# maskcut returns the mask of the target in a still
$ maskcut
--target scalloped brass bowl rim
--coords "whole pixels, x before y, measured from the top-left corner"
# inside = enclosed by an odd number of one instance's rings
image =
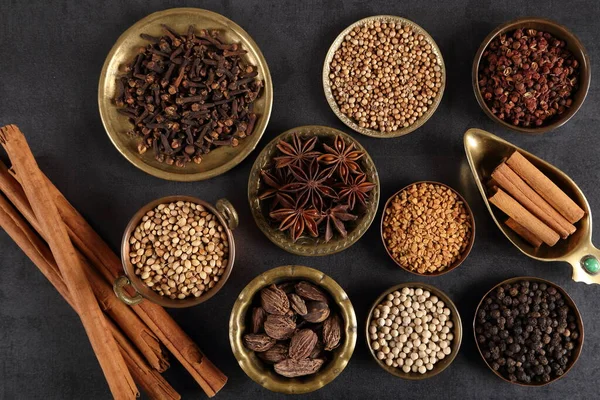
[[[564,288],[553,282],[541,278],[529,276],[521,276],[507,279],[497,284],[487,291],[478,304],[476,309],[472,327],[475,341],[478,352],[488,368],[497,376],[506,382],[516,385],[528,387],[539,387],[548,385],[566,376],[578,360],[581,354],[584,342],[584,327],[581,314],[573,299],[569,295]],[[503,376],[497,371],[495,371],[484,357],[477,338],[476,327],[478,312],[484,301],[491,293],[499,287],[507,284],[516,283],[514,282],[527,281],[543,283],[556,288],[564,297],[567,303],[575,313],[576,322],[580,331],[580,338],[573,358],[563,375],[556,377],[548,382],[535,384],[529,384],[511,381]]]
[[[542,134],[551,131],[564,125],[577,113],[583,104],[587,96],[589,90],[591,79],[591,66],[588,54],[584,46],[574,33],[573,33],[565,26],[549,19],[533,17],[523,17],[501,24],[488,34],[481,44],[474,58],[472,69],[472,83],[474,94],[479,105],[484,112],[490,119],[511,130],[523,133],[534,134]],[[478,81],[479,71],[479,66],[484,52],[492,40],[499,35],[527,25],[541,25],[552,28],[551,30],[560,32],[560,34],[550,33],[554,36],[556,36],[570,44],[575,51],[571,50],[573,54],[580,63],[580,86],[575,94],[578,95],[571,108],[552,123],[535,128],[528,128],[514,125],[502,120],[492,113],[482,96]]]
[[[356,139],[344,132],[330,127],[315,125],[308,125],[290,129],[279,135],[266,145],[255,161],[250,174],[248,184],[248,199],[253,217],[257,225],[269,240],[281,248],[293,254],[305,256],[321,256],[334,254],[349,248],[361,238],[371,225],[375,218],[380,198],[380,185],[379,178],[375,164],[365,148]],[[354,143],[357,149],[364,153],[362,160],[367,178],[377,186],[370,192],[371,195],[364,215],[359,218],[353,230],[348,232],[347,238],[342,238],[337,235],[328,243],[321,242],[321,238],[309,238],[304,235],[294,244],[286,232],[281,232],[268,221],[261,208],[261,202],[258,198],[260,175],[260,171],[271,162],[269,155],[275,148],[278,141],[289,138],[295,131],[302,136],[307,135],[315,135],[334,140],[336,135],[342,136],[346,142]]]
[[[235,243],[233,233],[223,215],[211,204],[205,201],[195,197],[184,195],[173,195],[156,199],[148,203],[139,209],[133,216],[128,223],[123,235],[121,245],[121,260],[125,275],[129,278],[131,284],[136,291],[144,297],[145,301],[150,301],[163,307],[172,308],[185,308],[195,306],[208,300],[217,294],[227,281],[233,268],[235,261]],[[177,299],[172,299],[160,295],[146,285],[135,273],[135,269],[131,263],[129,257],[129,239],[145,214],[159,205],[178,201],[186,201],[201,205],[216,217],[223,227],[228,239],[229,248],[228,263],[223,274],[213,288],[198,297],[189,297],[183,300]]]
[[[234,303],[229,322],[229,337],[232,351],[242,370],[254,381],[264,387],[274,392],[290,394],[299,394],[311,392],[321,388],[336,378],[347,365],[353,353],[357,338],[357,322],[355,312],[351,302],[346,293],[337,282],[319,270],[304,266],[294,265],[287,265],[274,268],[262,273],[252,280],[241,292]],[[306,280],[319,286],[328,292],[339,309],[344,322],[344,342],[334,351],[335,355],[322,369],[313,375],[297,378],[286,378],[278,375],[273,371],[266,372],[257,365],[264,365],[253,352],[245,348],[242,341],[242,337],[246,330],[246,319],[255,296],[261,289],[273,283],[283,282],[291,280]]]
[[[468,203],[465,199],[459,192],[448,185],[437,181],[418,181],[410,184],[401,189],[388,198],[383,209],[380,224],[380,231],[381,239],[387,254],[396,264],[404,270],[418,276],[425,277],[440,276],[450,272],[460,266],[466,259],[469,255],[474,244],[476,233],[476,227],[474,215]],[[469,221],[472,227],[468,245],[457,260],[450,266],[441,271],[437,271],[432,273],[421,273],[409,269],[400,264],[392,255],[384,239],[384,226],[385,212],[392,200],[402,192],[414,185],[422,184],[422,183],[442,186],[450,190],[458,196],[465,206],[469,217]]]
[[[451,365],[459,351],[462,342],[463,330],[461,317],[455,304],[446,293],[434,286],[429,284],[418,282],[405,282],[393,286],[384,291],[373,303],[368,314],[365,326],[365,333],[366,343],[370,353],[380,367],[392,375],[408,380],[422,380],[430,378],[442,372]],[[452,315],[454,337],[452,341],[451,350],[451,354],[447,356],[442,360],[437,362],[432,370],[422,374],[412,372],[408,373],[403,372],[400,368],[396,368],[392,366],[388,366],[377,358],[375,351],[371,348],[370,341],[369,326],[375,309],[385,298],[389,294],[395,291],[400,290],[405,287],[412,288],[419,288],[430,291],[434,295],[441,299],[451,311]]]
[[[406,135],[416,130],[425,124],[433,115],[441,102],[446,84],[446,72],[445,63],[441,51],[432,36],[421,26],[410,20],[399,16],[389,15],[377,15],[364,18],[357,21],[345,28],[334,40],[327,53],[324,62],[322,76],[323,87],[325,96],[330,107],[337,117],[347,126],[354,131],[367,136],[378,138],[393,138]],[[351,119],[342,113],[333,95],[329,76],[330,70],[329,66],[337,49],[341,46],[345,36],[356,27],[363,25],[370,21],[389,21],[409,26],[424,37],[431,45],[433,51],[439,59],[439,64],[442,74],[442,84],[432,104],[424,115],[408,127],[399,129],[392,132],[382,132],[375,130],[361,127]]]
[[[273,85],[269,69],[265,58],[257,44],[245,30],[233,21],[222,15],[211,11],[198,8],[172,8],[152,13],[137,21],[124,32],[119,37],[107,55],[102,68],[98,85],[98,104],[101,121],[107,134],[112,143],[122,156],[139,169],[149,174],[162,179],[176,181],[198,181],[208,179],[223,174],[241,163],[256,147],[264,133],[269,121],[272,109],[273,97]],[[118,116],[117,109],[109,95],[109,80],[114,79],[121,74],[119,66],[114,64],[122,61],[119,53],[125,48],[130,49],[126,52],[132,56],[137,45],[147,43],[138,36],[148,26],[168,22],[164,20],[180,15],[184,15],[201,20],[209,19],[232,32],[236,39],[244,44],[244,48],[256,58],[256,66],[259,72],[259,76],[264,82],[264,88],[257,101],[264,101],[264,106],[257,111],[258,117],[252,134],[240,141],[240,147],[244,146],[241,152],[231,155],[226,152],[221,152],[217,155],[212,152],[225,149],[217,149],[205,156],[209,156],[213,153],[213,157],[229,158],[227,161],[209,170],[187,173],[186,168],[194,166],[190,165],[183,168],[162,164],[152,165],[138,155],[136,150],[132,149],[124,138],[126,132],[118,129],[112,121]]]

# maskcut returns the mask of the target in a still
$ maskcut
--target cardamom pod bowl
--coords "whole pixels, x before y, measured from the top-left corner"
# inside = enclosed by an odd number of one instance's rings
[[[146,299],[164,307],[173,308],[183,308],[197,305],[213,297],[226,283],[233,268],[235,257],[235,246],[233,231],[238,225],[239,220],[238,215],[232,204],[226,199],[220,199],[213,205],[203,200],[190,196],[176,195],[157,199],[145,205],[132,217],[125,230],[121,246],[121,258],[125,274],[117,278],[112,285],[116,296],[127,305],[135,305]],[[173,299],[159,294],[146,285],[140,277],[136,275],[134,266],[130,260],[130,239],[145,214],[161,204],[166,204],[179,201],[188,202],[203,206],[206,210],[215,216],[227,235],[229,250],[227,264],[223,273],[213,287],[198,297],[190,296],[184,299]]]
[[[535,277],[524,276],[511,278],[499,283],[488,291],[482,298],[477,307],[473,322],[473,332],[478,351],[485,363],[494,374],[506,382],[517,385],[524,386],[544,386],[554,382],[562,378],[569,372],[580,357],[584,341],[584,327],[581,314],[574,301],[562,287],[550,281]],[[540,283],[544,283],[550,287],[555,287],[565,300],[567,306],[574,312],[577,326],[580,334],[573,352],[573,357],[569,362],[563,375],[554,378],[548,382],[544,383],[534,383],[528,384],[509,380],[497,371],[493,369],[484,356],[477,337],[476,326],[477,328],[477,317],[485,299],[498,288],[507,284],[512,284],[523,281],[527,281]]]
[[[462,195],[452,188],[444,183],[433,181],[420,181],[409,184],[397,192],[388,199],[383,209],[380,226],[381,239],[388,255],[399,267],[413,274],[420,276],[438,276],[443,275],[459,267],[466,259],[470,253],[474,243],[476,234],[475,219],[469,205]],[[440,271],[421,273],[410,269],[403,265],[397,260],[393,256],[386,242],[384,234],[384,222],[386,215],[386,210],[393,200],[395,198],[401,193],[414,185],[422,184],[423,183],[437,185],[441,186],[449,190],[453,193],[457,195],[459,199],[463,204],[467,212],[468,220],[471,227],[469,242],[458,258],[448,267]]]
[[[293,254],[305,256],[321,256],[333,254],[344,250],[351,246],[360,239],[370,226],[375,217],[380,197],[380,185],[377,171],[374,162],[365,149],[358,141],[349,135],[339,130],[324,126],[313,125],[294,128],[281,134],[274,139],[261,151],[252,168],[248,183],[248,198],[253,217],[260,230],[275,244],[281,248]],[[325,242],[322,235],[316,238],[304,234],[294,243],[289,234],[278,229],[279,224],[273,221],[268,217],[269,211],[264,201],[259,200],[260,194],[265,188],[261,178],[261,171],[271,166],[274,157],[278,150],[276,146],[280,140],[289,141],[295,133],[304,139],[316,136],[325,143],[332,143],[337,136],[341,136],[347,145],[352,144],[365,155],[359,160],[368,180],[376,186],[369,192],[370,196],[366,206],[357,220],[347,223],[348,234],[345,238],[337,234],[329,242]]]
[[[337,377],[347,365],[353,353],[357,338],[357,322],[355,312],[351,302],[344,290],[332,278],[317,270],[306,266],[288,265],[268,270],[255,278],[244,288],[235,301],[232,311],[229,324],[229,337],[232,351],[240,366],[250,378],[267,389],[276,392],[288,394],[299,394],[311,392],[319,389],[326,385]],[[262,289],[272,284],[282,283],[291,280],[304,280],[314,284],[328,293],[337,307],[343,322],[343,334],[342,343],[334,350],[331,359],[315,374],[294,378],[283,377],[274,372],[272,365],[267,364],[257,357],[255,353],[244,346],[242,339],[243,335],[248,332],[247,324],[252,305],[256,297]]]
[[[484,39],[475,56],[472,67],[472,84],[476,100],[484,112],[489,118],[505,127],[518,132],[533,134],[542,134],[560,127],[567,123],[578,112],[586,97],[591,83],[591,67],[588,53],[577,37],[566,27],[556,22],[547,19],[527,17],[517,19],[498,26]],[[567,49],[571,52],[580,64],[579,87],[573,97],[573,104],[566,112],[544,125],[531,128],[515,125],[499,118],[488,107],[479,87],[479,67],[485,51],[491,42],[497,37],[520,28],[525,29],[532,29],[549,33],[558,38],[565,41]]]
[[[374,302],[370,310],[366,321],[365,334],[367,345],[371,354],[379,366],[391,374],[398,377],[409,380],[422,380],[433,377],[446,369],[454,360],[459,351],[461,345],[463,333],[462,321],[460,315],[456,306],[447,294],[434,286],[424,283],[406,282],[391,287],[382,293]],[[400,291],[404,288],[420,288],[428,291],[433,295],[437,296],[451,311],[451,320],[453,324],[452,332],[454,336],[451,345],[451,353],[441,360],[434,364],[433,369],[422,374],[415,372],[406,373],[400,368],[386,365],[383,361],[378,359],[376,351],[372,349],[370,342],[369,326],[376,308],[388,295],[396,291]]]
[[[117,149],[131,164],[145,172],[162,179],[177,181],[196,181],[208,179],[223,174],[238,165],[255,149],[263,134],[270,118],[273,100],[273,86],[267,62],[257,44],[243,28],[224,16],[211,11],[197,8],[174,8],[156,12],[144,17],[129,28],[119,37],[107,56],[102,69],[98,86],[98,102],[101,120],[112,143]],[[117,90],[117,78],[123,74],[123,68],[134,59],[140,47],[145,47],[149,43],[140,37],[140,33],[161,37],[164,33],[160,24],[166,24],[178,32],[186,32],[189,25],[194,25],[196,29],[216,29],[226,41],[240,44],[248,53],[243,57],[247,63],[256,66],[259,79],[263,80],[264,88],[254,104],[254,112],[257,118],[252,134],[240,140],[238,146],[221,146],[204,155],[201,164],[189,163],[183,168],[159,162],[155,159],[152,149],[140,155],[137,146],[140,139],[127,134],[132,128],[132,124],[127,117],[119,113],[113,99]]]

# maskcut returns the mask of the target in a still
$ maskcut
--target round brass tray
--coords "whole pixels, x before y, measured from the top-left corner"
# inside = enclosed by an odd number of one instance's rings
[[[254,150],[265,130],[270,117],[273,99],[273,88],[270,73],[264,56],[250,35],[238,25],[224,16],[210,11],[194,8],[175,8],[154,13],[138,21],[120,36],[106,58],[100,77],[98,92],[98,100],[100,115],[107,134],[118,151],[133,165],[147,173],[163,179],[178,181],[197,181],[211,178],[226,172],[240,163]],[[156,161],[152,150],[140,155],[137,150],[139,139],[125,134],[132,126],[127,117],[118,113],[113,98],[115,94],[117,77],[123,75],[123,67],[131,61],[140,47],[147,45],[147,41],[139,37],[141,33],[157,36],[163,35],[161,24],[165,24],[180,32],[186,32],[189,25],[193,25],[198,29],[218,29],[226,41],[240,43],[248,53],[245,57],[245,61],[257,67],[259,79],[264,80],[264,89],[254,104],[254,112],[258,115],[253,134],[240,141],[237,147],[222,146],[204,156],[201,164],[190,163],[182,168]]]
[[[379,15],[365,18],[358,21],[352,24],[342,31],[336,38],[329,49],[324,62],[322,77],[325,96],[331,108],[338,118],[351,129],[364,135],[379,138],[390,138],[402,136],[412,132],[421,127],[433,115],[441,101],[446,83],[446,72],[444,60],[441,52],[431,35],[420,26],[409,20],[401,17],[389,15]],[[391,22],[411,27],[414,31],[424,36],[427,41],[431,44],[432,50],[438,59],[442,74],[442,85],[432,104],[424,115],[413,124],[408,127],[399,129],[392,132],[380,132],[380,131],[361,127],[350,118],[341,112],[333,95],[329,76],[330,72],[330,63],[332,62],[334,54],[341,45],[346,35],[350,33],[356,26],[361,26],[370,21]]]
[[[281,248],[293,254],[305,256],[323,256],[337,253],[351,246],[363,236],[375,218],[380,197],[380,186],[378,174],[374,163],[364,147],[356,139],[345,133],[333,128],[315,125],[309,125],[291,129],[281,134],[270,142],[259,154],[252,168],[248,183],[248,198],[252,214],[256,223],[262,232],[275,244]],[[364,155],[361,160],[365,173],[369,181],[375,183],[375,188],[371,191],[371,195],[364,214],[356,221],[354,226],[348,230],[347,238],[337,237],[326,243],[322,237],[315,238],[304,235],[295,242],[292,241],[287,233],[279,231],[276,225],[269,221],[263,209],[263,203],[258,197],[263,188],[260,174],[261,170],[268,167],[276,153],[277,149],[276,145],[281,140],[289,140],[295,132],[302,138],[316,136],[323,140],[332,140],[338,135],[342,137],[346,143],[353,143]]]

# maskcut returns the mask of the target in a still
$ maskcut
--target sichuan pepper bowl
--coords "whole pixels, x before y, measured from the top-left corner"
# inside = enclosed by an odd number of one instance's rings
[[[581,314],[574,301],[562,287],[550,281],[534,277],[514,277],[501,282],[492,288],[483,296],[476,309],[473,325],[474,338],[479,352],[482,358],[490,370],[497,376],[506,382],[522,386],[544,386],[554,382],[563,377],[570,371],[579,358],[583,347],[584,337],[584,328]],[[542,383],[532,383],[528,384],[510,380],[505,377],[498,371],[494,370],[484,356],[477,337],[478,335],[476,331],[477,325],[477,319],[481,308],[490,295],[499,288],[505,285],[517,283],[523,281],[528,281],[532,283],[545,284],[549,287],[553,287],[563,296],[565,303],[573,312],[575,316],[577,328],[579,332],[579,337],[571,359],[568,364],[562,376],[555,377],[548,382]]]
[[[475,96],[479,105],[489,118],[507,128],[524,133],[539,134],[553,130],[565,124],[575,115],[582,105],[587,95],[591,79],[591,68],[588,54],[583,45],[575,35],[564,26],[551,20],[539,18],[521,18],[501,25],[495,29],[484,39],[475,56],[472,67],[472,83]],[[532,128],[520,126],[516,126],[509,122],[502,120],[491,111],[484,98],[479,83],[479,68],[486,50],[492,41],[501,35],[517,30],[518,29],[533,29],[539,31],[546,32],[559,39],[565,41],[566,47],[573,55],[579,64],[579,86],[573,97],[573,102],[569,109],[561,115],[553,119],[547,124]]]
[[[269,143],[258,156],[251,170],[248,185],[248,198],[253,217],[261,231],[275,244],[281,248],[293,254],[307,256],[321,256],[333,254],[344,250],[351,246],[362,237],[373,221],[376,214],[380,196],[379,178],[374,162],[360,143],[349,135],[336,129],[323,126],[303,126],[285,131]],[[278,150],[276,145],[281,141],[290,141],[295,133],[304,140],[317,136],[318,140],[332,146],[336,137],[341,137],[346,146],[354,145],[355,149],[363,153],[362,159],[358,160],[368,181],[376,185],[369,193],[369,199],[364,207],[361,205],[359,218],[346,224],[347,238],[337,234],[328,243],[324,239],[322,233],[316,238],[304,233],[295,243],[291,238],[289,234],[278,229],[279,222],[269,220],[269,208],[265,201],[259,198],[261,193],[265,190],[267,185],[262,182],[261,171],[265,170],[272,166]]]
[[[375,301],[370,310],[366,321],[365,336],[370,353],[376,361],[379,366],[392,375],[409,380],[423,380],[434,376],[445,370],[454,360],[459,351],[461,345],[463,332],[461,318],[456,306],[450,298],[445,293],[434,286],[423,283],[406,282],[393,286],[382,293]],[[396,291],[400,291],[404,288],[422,289],[429,291],[432,295],[436,296],[445,303],[446,307],[450,309],[453,325],[452,332],[454,336],[451,346],[451,353],[442,360],[437,362],[432,369],[422,374],[415,372],[410,372],[406,373],[400,368],[386,365],[383,361],[378,359],[375,351],[371,346],[369,328],[374,312],[378,305],[384,301],[388,295]]]
[[[113,284],[114,292],[120,300],[129,305],[135,305],[146,299],[163,307],[176,308],[183,308],[197,305],[213,297],[225,284],[232,270],[235,259],[235,246],[233,231],[238,225],[238,214],[229,201],[225,199],[218,200],[214,206],[207,202],[194,197],[178,195],[160,198],[145,205],[132,217],[125,230],[121,247],[121,256],[125,275],[117,278]],[[205,210],[214,215],[223,228],[227,238],[229,250],[227,264],[223,273],[213,287],[198,297],[190,296],[183,299],[172,299],[166,296],[162,296],[147,286],[135,272],[135,268],[130,259],[130,238],[148,211],[154,210],[157,206],[180,201],[187,202],[203,206]],[[131,286],[130,290],[125,287]]]
[[[288,265],[269,270],[261,274],[254,279],[244,288],[235,301],[232,311],[229,324],[229,338],[233,353],[240,366],[251,379],[271,391],[289,394],[299,394],[311,392],[319,389],[326,385],[337,377],[347,365],[353,353],[357,338],[357,321],[353,306],[344,290],[331,278],[318,270],[304,266]],[[277,374],[270,365],[261,360],[255,353],[244,346],[242,338],[251,324],[251,313],[252,305],[262,289],[274,284],[279,284],[289,281],[306,281],[325,291],[330,297],[335,305],[343,321],[342,327],[343,337],[339,346],[333,350],[331,359],[327,361],[319,371],[313,374],[294,378],[288,378]]]

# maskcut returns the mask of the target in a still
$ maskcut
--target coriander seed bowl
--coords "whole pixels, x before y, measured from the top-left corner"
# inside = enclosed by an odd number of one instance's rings
[[[333,254],[344,250],[356,243],[363,235],[372,223],[376,214],[380,196],[380,187],[378,174],[374,162],[365,149],[356,139],[345,133],[334,128],[313,125],[315,126],[303,126],[291,129],[281,134],[274,139],[261,151],[252,168],[248,183],[248,199],[255,222],[268,239],[281,248],[293,254],[307,256],[320,256]],[[274,159],[278,153],[278,145],[280,141],[291,142],[296,134],[300,140],[309,141],[316,137],[317,143],[326,144],[334,148],[336,139],[342,140],[337,143],[347,149],[351,146],[363,155],[356,162],[364,173],[350,176],[354,177],[363,176],[367,182],[374,185],[368,193],[368,200],[363,204],[356,203],[355,212],[357,219],[345,222],[346,236],[336,233],[329,242],[325,238],[325,221],[317,225],[319,232],[317,236],[312,235],[305,231],[295,242],[287,232],[279,230],[280,222],[271,219],[270,214],[272,210],[266,199],[261,200],[261,195],[270,187],[264,182],[262,174],[276,164]],[[289,193],[294,194],[297,189],[292,189]]]
[[[352,24],[342,31],[334,40],[326,55],[323,67],[322,77],[324,93],[328,103],[335,115],[346,125],[353,130],[364,135],[379,138],[392,138],[409,134],[422,126],[433,116],[441,101],[446,83],[446,72],[444,60],[441,51],[430,34],[414,22],[402,17],[389,15],[378,15],[362,19]],[[371,23],[378,24],[393,24],[397,27],[409,29],[417,35],[417,40],[425,46],[435,57],[434,67],[439,80],[435,96],[427,102],[425,111],[417,111],[423,113],[408,126],[402,124],[392,131],[382,131],[363,126],[354,117],[350,117],[343,112],[335,97],[334,82],[336,69],[331,67],[337,51],[344,46],[347,38],[354,34],[354,30]],[[366,83],[370,77],[371,67],[367,66],[363,71],[357,73],[357,75],[362,73]],[[392,70],[382,73],[386,75],[394,74],[399,75],[403,73],[399,68],[397,72]],[[395,36],[388,40],[390,41],[383,43],[387,46],[398,40]],[[389,118],[395,118],[394,114],[390,112]],[[371,88],[363,89],[370,92]],[[387,102],[387,100],[378,100],[377,101]],[[352,59],[359,60],[358,56]],[[369,76],[365,75],[369,70]],[[358,93],[350,93],[354,96]],[[357,65],[359,61],[354,61]]]
[[[497,376],[506,382],[517,385],[529,387],[535,387],[544,386],[554,382],[566,376],[580,357],[584,341],[584,327],[581,314],[574,301],[562,287],[550,281],[535,277],[529,277],[525,276],[511,278],[499,283],[489,290],[482,298],[477,307],[473,322],[473,328],[474,338],[479,353],[489,369]],[[566,306],[573,312],[576,326],[578,333],[578,337],[572,340],[575,342],[571,358],[566,365],[560,367],[565,369],[561,375],[552,377],[548,382],[534,382],[528,383],[510,380],[499,371],[493,368],[484,355],[484,352],[478,339],[478,317],[485,301],[490,300],[490,296],[500,288],[517,283],[528,280],[530,283],[545,284],[548,288],[554,288],[557,292],[561,294]],[[552,335],[557,331],[555,326]]]
[[[430,378],[440,373],[450,366],[458,353],[461,345],[463,332],[461,317],[456,306],[447,294],[434,286],[423,283],[406,282],[393,286],[385,291],[376,299],[371,308],[368,315],[365,326],[365,336],[368,348],[371,354],[379,366],[389,373],[397,377],[409,380],[422,380]],[[429,292],[443,302],[450,311],[450,320],[452,323],[452,327],[450,331],[453,335],[449,348],[451,349],[450,354],[444,356],[444,358],[437,360],[432,369],[428,370],[424,373],[414,372],[404,372],[401,368],[387,365],[384,361],[379,359],[370,342],[371,336],[369,328],[376,309],[389,295],[393,295],[396,292],[401,292],[404,288],[415,289],[421,289]]]
[[[563,126],[574,116],[581,107],[587,95],[591,80],[591,67],[588,53],[578,38],[566,27],[556,22],[541,18],[528,17],[514,20],[501,25],[496,28],[484,39],[475,56],[472,67],[472,85],[477,102],[486,115],[492,120],[509,129],[523,133],[536,134],[542,134]],[[572,96],[572,104],[564,113],[550,118],[548,122],[536,127],[528,127],[517,125],[500,118],[491,110],[483,96],[479,81],[479,70],[485,53],[491,42],[500,36],[518,30],[516,29],[534,30],[548,33],[566,43],[566,49],[570,51],[579,65],[578,87]]]
[[[147,300],[167,308],[183,308],[197,305],[213,297],[226,283],[234,265],[235,257],[235,246],[233,231],[238,225],[238,214],[229,201],[225,199],[218,200],[214,206],[207,202],[191,196],[178,195],[160,198],[145,205],[132,217],[124,232],[121,248],[121,256],[125,275],[117,278],[113,285],[114,291],[118,298],[128,305],[134,305]],[[205,279],[206,286],[197,298],[190,293],[184,298],[173,298],[160,294],[148,285],[139,264],[133,265],[131,258],[133,252],[141,256],[144,264],[152,267],[152,271],[160,269],[165,278],[164,285],[179,290],[182,284],[188,285],[187,275],[201,267],[210,280],[203,276],[194,279]],[[187,240],[181,232],[185,232],[186,237],[194,235],[189,233],[193,229],[199,231],[204,227],[202,235],[217,227],[222,226],[220,237],[224,239],[224,246],[227,250],[227,261],[224,267],[207,262],[211,243],[196,239],[199,243],[190,242],[174,252],[166,251],[162,255],[155,251],[162,237],[168,237],[170,242]],[[176,204],[186,208],[185,202],[202,207],[202,220],[189,223],[191,218],[175,221],[175,217],[161,221],[155,221],[148,216],[144,223],[143,218],[162,205]],[[143,250],[138,253],[144,240],[151,241],[154,253],[146,255]],[[136,229],[143,223],[154,238],[142,238]],[[192,266],[169,269],[169,267],[174,261],[185,265],[184,257]],[[207,273],[206,265],[214,269],[218,268],[219,273],[211,274]],[[215,216],[208,222],[202,222],[207,215]],[[162,285],[160,280],[153,281],[152,286]],[[147,259],[157,257],[152,263]],[[187,245],[187,251],[182,250]],[[182,229],[176,232],[177,227]]]
[[[474,216],[468,204],[461,194],[449,186],[443,183],[432,181],[419,181],[408,185],[391,196],[387,201],[383,209],[380,225],[380,231],[382,242],[387,253],[392,260],[401,268],[413,274],[420,276],[439,276],[447,273],[457,268],[466,260],[474,244],[476,232]],[[412,188],[422,184],[438,186],[442,188],[449,193],[456,196],[456,204],[463,205],[465,216],[455,216],[462,218],[465,225],[466,233],[468,237],[462,249],[450,264],[440,269],[436,266],[434,271],[426,271],[420,272],[418,267],[412,268],[404,262],[402,262],[397,258],[409,250],[405,248],[392,250],[390,247],[390,236],[392,233],[386,232],[386,223],[397,226],[403,222],[394,219],[388,223],[388,209],[391,210],[395,199]],[[424,241],[419,238],[418,249],[410,249],[417,252],[418,257],[422,257],[420,252],[428,250]],[[403,241],[397,238],[393,238],[396,243],[402,247]],[[427,240],[433,243],[439,240],[434,237]],[[453,229],[451,225],[457,221],[448,222],[446,225]],[[408,231],[413,235],[420,235],[421,233]],[[417,225],[406,222],[408,227]],[[446,242],[451,245],[449,238]],[[434,258],[426,257],[428,260]]]
[[[335,379],[346,367],[353,353],[357,338],[357,321],[353,306],[345,291],[330,277],[315,269],[304,266],[288,265],[271,269],[259,275],[250,282],[241,292],[234,303],[229,323],[229,339],[233,353],[241,368],[253,380],[270,391],[288,394],[300,394],[307,393],[320,389]],[[242,338],[251,324],[250,312],[256,297],[262,289],[273,284],[279,284],[288,281],[306,281],[313,284],[327,293],[333,302],[343,322],[341,329],[343,333],[342,341],[319,371],[314,374],[292,378],[288,378],[275,373],[272,366],[261,359],[255,353],[244,346]]]

